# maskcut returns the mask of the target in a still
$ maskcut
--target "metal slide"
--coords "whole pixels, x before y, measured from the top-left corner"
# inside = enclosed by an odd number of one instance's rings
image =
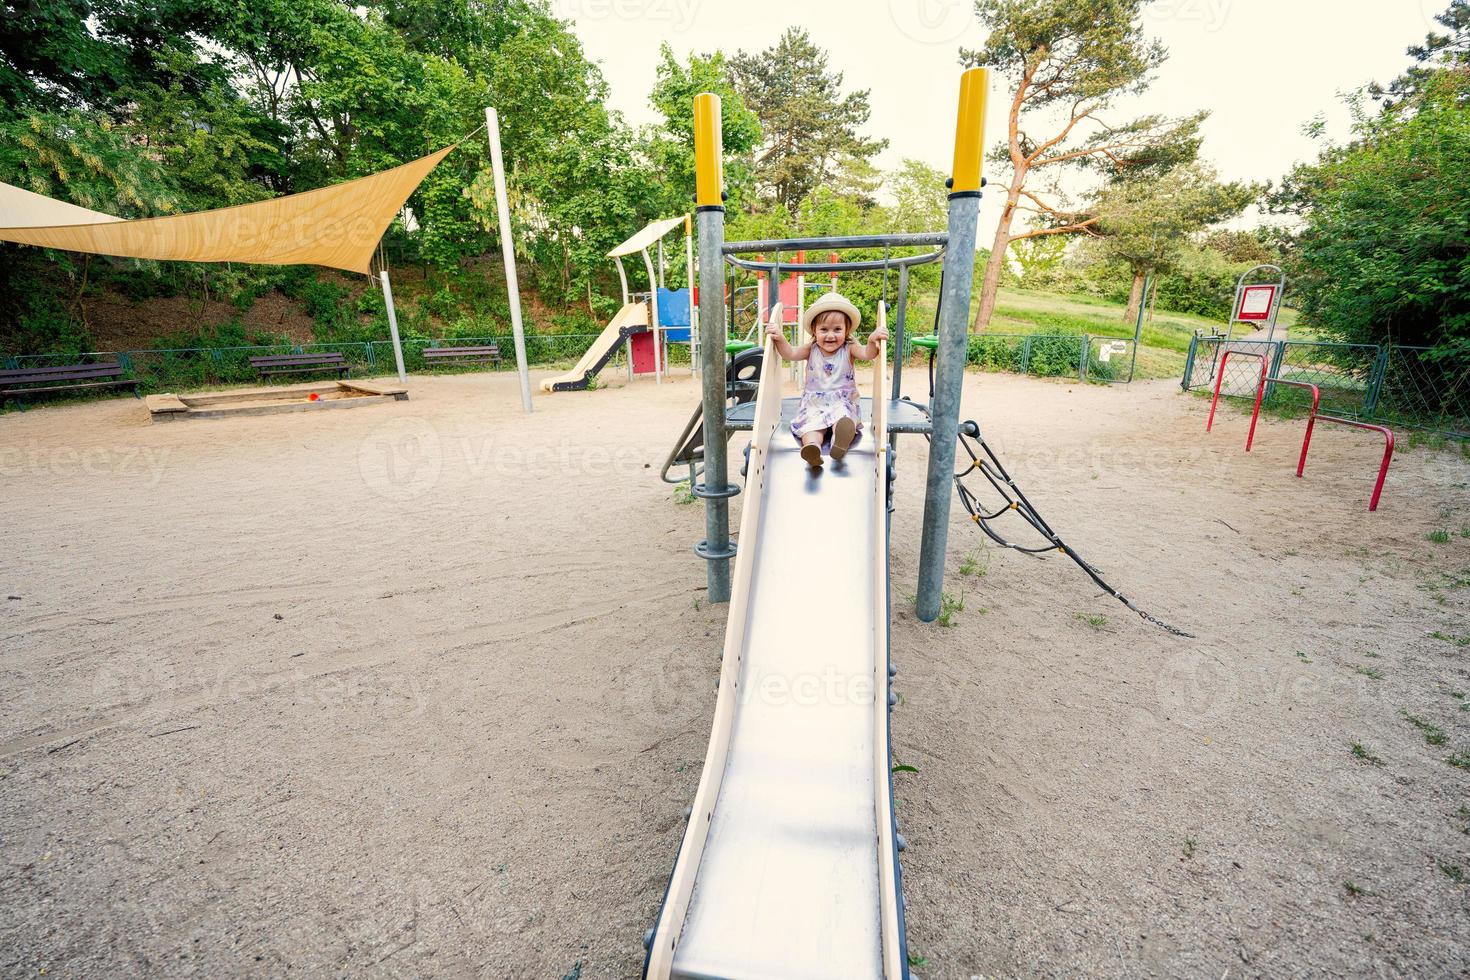
[[[813,474],[800,458],[782,411],[781,364],[768,341],[758,395],[719,693],[703,774],[661,914],[650,939],[646,976],[653,978],[901,978],[907,975],[889,775],[886,399],[870,401],[862,439],[844,460]],[[875,391],[883,392],[884,354],[875,362]]]
[[[570,372],[543,380],[540,385],[541,389],[547,392],[585,389],[590,378],[599,372],[616,351],[619,345],[630,335],[647,327],[649,321],[647,303],[639,301],[626,303],[612,319],[602,333]]]

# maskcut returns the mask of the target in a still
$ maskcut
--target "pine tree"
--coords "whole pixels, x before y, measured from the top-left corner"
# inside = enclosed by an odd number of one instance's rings
[[[871,115],[868,89],[842,94],[843,73],[829,70],[827,54],[813,43],[805,30],[791,27],[774,46],[754,55],[741,51],[729,60],[730,81],[759,119],[763,135],[756,154],[756,186],[764,202],[792,210],[815,188],[845,174],[847,185],[863,173],[863,164],[888,145],[888,140],[863,137],[859,131]]]

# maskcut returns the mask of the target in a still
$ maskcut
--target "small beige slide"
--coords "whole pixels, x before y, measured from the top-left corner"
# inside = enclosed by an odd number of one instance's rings
[[[589,377],[601,369],[624,337],[624,330],[630,327],[647,326],[649,321],[647,304],[642,301],[625,304],[612,319],[602,333],[570,372],[545,379],[539,385],[544,392],[576,390],[586,387]]]

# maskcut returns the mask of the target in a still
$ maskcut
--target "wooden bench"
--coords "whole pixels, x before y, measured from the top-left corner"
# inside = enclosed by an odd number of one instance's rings
[[[250,365],[264,377],[268,377],[280,374],[311,372],[336,372],[339,378],[350,378],[350,366],[341,352],[325,352],[253,357],[248,358]]]
[[[438,348],[426,348],[422,353],[426,361],[471,361],[500,363],[501,358],[498,345],[491,345]]]
[[[37,394],[105,387],[132,387],[135,397],[140,397],[139,380],[124,378],[125,370],[120,362],[63,365],[0,371],[0,403],[9,398],[20,402],[25,398]]]

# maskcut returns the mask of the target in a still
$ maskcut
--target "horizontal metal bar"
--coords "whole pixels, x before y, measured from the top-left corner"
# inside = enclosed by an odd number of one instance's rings
[[[790,273],[833,272],[840,273],[881,270],[885,268],[898,268],[927,264],[940,260],[945,252],[939,251],[917,255],[839,263],[813,263],[767,262],[742,259],[727,254],[724,259],[728,264],[751,271],[774,273],[782,271]]]
[[[727,242],[722,246],[722,252],[727,255],[751,253],[806,250],[833,250],[853,248],[928,246],[948,244],[948,232],[928,232],[879,235],[760,240]]]

